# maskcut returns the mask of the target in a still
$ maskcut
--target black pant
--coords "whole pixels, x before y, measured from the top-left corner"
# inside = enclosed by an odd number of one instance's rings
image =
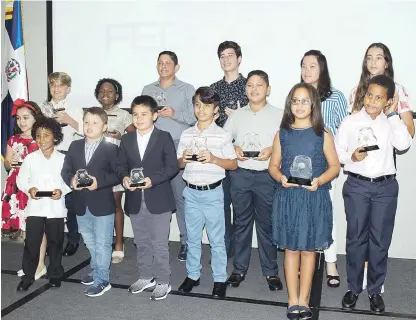
[[[398,181],[393,177],[381,182],[371,182],[362,180],[349,176],[343,187],[343,193],[347,224],[346,252],[348,289],[354,293],[361,293],[364,274],[364,263],[368,260],[367,285],[367,290],[370,295],[381,293],[381,288],[386,277],[387,267],[388,252],[391,242],[396,214],[398,193]]]
[[[29,280],[33,281],[39,261],[40,249],[44,232],[46,234],[49,257],[48,278],[61,278],[63,274],[63,267],[61,263],[64,237],[64,218],[57,218],[47,219],[43,217],[34,217],[32,216],[27,218],[26,225],[26,236],[24,249],[22,266],[24,274],[23,280],[29,281]]]
[[[231,196],[231,180],[229,175],[229,171],[226,171],[226,175],[222,182],[223,191],[224,195],[224,204],[225,226],[225,244],[228,257],[233,256],[234,252],[234,223],[232,218],[231,203],[232,203]]]
[[[78,231],[78,225],[76,217],[76,215],[73,210],[73,192],[69,193],[65,196],[65,204],[68,211],[67,214],[67,223],[66,221],[68,231],[67,236],[68,243],[78,244],[80,240],[80,234]]]
[[[235,217],[235,239],[234,272],[245,274],[248,269],[251,256],[253,229],[254,221],[256,224],[257,240],[261,267],[264,276],[271,276],[278,275],[277,254],[277,249],[272,242],[272,227],[271,218],[272,204],[275,193],[275,182],[266,170],[261,172],[239,168],[230,173],[231,181],[231,193],[233,206]]]

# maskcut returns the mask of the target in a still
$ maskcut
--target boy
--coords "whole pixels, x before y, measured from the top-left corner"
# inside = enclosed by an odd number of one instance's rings
[[[143,88],[142,95],[149,95],[156,99],[159,106],[158,117],[156,124],[156,128],[170,132],[176,146],[177,147],[182,132],[192,126],[196,120],[193,111],[192,100],[195,90],[193,86],[178,79],[176,75],[180,68],[177,55],[171,51],[163,51],[159,53],[157,61],[157,70],[159,79]],[[184,200],[182,196],[185,184],[182,178],[182,171],[171,180],[172,188],[176,201],[176,218],[180,234],[180,240],[181,246],[177,257],[179,261],[186,261],[187,248],[186,245],[186,230],[184,214]]]
[[[86,296],[93,297],[100,296],[111,288],[109,281],[109,271],[111,259],[115,208],[115,202],[112,192],[112,187],[120,182],[116,173],[116,162],[118,154],[118,147],[102,138],[107,128],[108,116],[102,108],[93,107],[86,110],[84,115],[83,124],[85,139],[72,142],[67,153],[62,171],[62,177],[67,184],[71,186],[74,191],[73,200],[74,211],[77,216],[79,230],[90,253],[92,273],[82,280],[83,284],[91,285],[85,292]],[[93,181],[92,185],[79,189],[76,174],[79,169],[86,169]]]
[[[236,154],[233,147],[231,135],[215,124],[214,118],[219,109],[220,99],[213,89],[208,87],[200,87],[193,96],[194,112],[198,120],[195,126],[184,131],[181,136],[177,152],[180,167],[185,168],[183,176],[187,186],[184,191],[183,195],[185,199],[185,219],[188,238],[187,242],[188,250],[186,265],[188,275],[178,290],[184,292],[190,292],[195,286],[199,285],[201,269],[201,250],[202,232],[204,225],[209,238],[212,258],[211,263],[214,281],[214,287],[212,293],[213,298],[222,298],[226,297],[227,263],[227,257],[224,238],[225,232],[224,203],[224,196],[221,184],[225,176],[225,170],[235,170],[237,166]],[[193,143],[195,137],[203,138],[206,142],[197,154],[197,162],[190,159],[198,150],[189,150],[188,146]]]
[[[215,117],[218,125],[223,127],[227,119],[235,110],[248,104],[248,99],[245,91],[246,79],[239,71],[239,66],[242,60],[242,53],[241,48],[235,41],[223,41],[218,47],[217,53],[224,76],[222,79],[212,84],[211,87],[216,91],[220,98],[220,104],[218,112]],[[226,229],[225,234],[225,242],[227,251],[227,255],[230,259],[234,254],[234,227],[232,222],[231,205],[230,181],[229,172],[226,170],[226,176],[222,182],[224,194],[224,208]]]
[[[171,216],[175,208],[175,200],[170,181],[176,176],[179,171],[173,140],[169,133],[155,128],[154,123],[158,116],[158,106],[155,100],[149,96],[143,95],[135,98],[131,105],[133,120],[136,131],[128,133],[122,137],[121,141],[118,165],[119,176],[123,178],[123,185],[127,189],[125,197],[125,211],[130,217],[134,235],[134,240],[137,250],[137,260],[140,278],[130,286],[129,291],[134,294],[144,291],[152,290],[151,299],[155,301],[165,299],[171,290],[170,279],[169,250],[168,246]],[[143,171],[145,186],[133,187],[130,180],[131,170],[141,168]]]
[[[388,251],[391,242],[397,205],[398,191],[398,183],[395,177],[396,172],[393,154],[394,148],[401,151],[411,147],[412,139],[405,125],[396,112],[393,100],[395,89],[394,81],[385,75],[380,75],[372,78],[369,82],[368,87],[364,100],[364,106],[360,112],[347,116],[341,125],[335,140],[338,155],[340,160],[349,176],[344,185],[343,192],[344,202],[347,221],[347,237],[346,242],[348,291],[344,296],[342,302],[343,309],[354,309],[359,294],[362,290],[364,272],[363,265],[368,259],[368,271],[367,290],[370,301],[370,308],[373,313],[378,314],[384,313],[385,307],[381,294],[381,289],[385,279],[387,268]],[[364,147],[375,147],[380,149],[368,151]]]
[[[64,219],[68,213],[65,207],[64,196],[71,191],[62,179],[60,174],[64,161],[64,155],[55,150],[55,146],[61,142],[63,137],[61,127],[54,119],[42,118],[33,124],[32,133],[40,149],[28,155],[23,162],[17,180],[17,187],[30,197],[24,214],[27,218],[26,231],[26,238],[23,257],[23,276],[16,290],[27,291],[34,281],[40,253],[39,249],[45,231],[49,252],[50,263],[48,269],[49,284],[53,287],[60,287],[63,270],[61,262],[64,237]],[[37,191],[48,191],[53,193],[45,197],[39,195]]]
[[[51,97],[51,101],[45,101],[40,107],[44,115],[48,117],[54,118],[62,125],[63,139],[58,147],[58,151],[64,154],[66,153],[72,141],[80,138],[83,133],[82,124],[83,113],[82,108],[71,103],[68,98],[68,95],[71,91],[72,78],[67,73],[63,72],[54,72],[48,76],[48,86]],[[72,208],[73,204],[73,193],[69,193],[65,198],[65,202],[68,210],[67,219],[67,226],[68,230],[67,237],[67,244],[63,253],[64,256],[71,256],[76,253],[79,245],[80,237],[75,213]],[[60,109],[65,109],[60,111]]]

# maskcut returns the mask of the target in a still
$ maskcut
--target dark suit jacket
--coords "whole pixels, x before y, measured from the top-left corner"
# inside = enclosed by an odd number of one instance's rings
[[[87,166],[85,159],[85,139],[72,142],[66,155],[61,173],[63,180],[70,186],[73,177],[78,169],[86,169],[88,174],[96,178],[98,186],[97,190],[91,191],[86,190],[78,191],[74,190],[73,203],[73,209],[76,215],[84,215],[87,207],[94,216],[102,216],[115,213],[116,206],[113,194],[112,187],[120,183],[119,179],[116,172],[117,167],[118,147],[110,142],[106,142],[104,138],[95,151]]]
[[[137,131],[131,132],[123,135],[120,146],[118,162],[118,170],[119,178],[123,178],[130,175],[130,170],[136,168],[143,168],[143,173],[145,177],[149,177],[152,182],[152,187],[144,190],[145,203],[149,211],[153,214],[159,214],[170,211],[174,211],[176,207],[175,201],[170,181],[179,172],[179,168],[174,143],[170,133],[154,128],[142,160],[139,152],[137,138]],[[138,189],[132,192],[126,189],[124,210],[127,215],[136,214],[140,211],[142,198],[142,190]]]

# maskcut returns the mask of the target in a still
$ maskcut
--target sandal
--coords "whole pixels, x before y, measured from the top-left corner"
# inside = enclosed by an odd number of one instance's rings
[[[312,319],[313,314],[310,308],[305,306],[299,306],[298,309],[300,313],[299,314],[299,319],[305,320]]]
[[[287,306],[287,312],[286,312],[288,320],[298,320],[299,318],[299,306],[297,305]]]
[[[340,286],[340,277],[338,274],[337,276],[331,275],[328,274],[328,269],[326,265],[327,275],[327,286],[331,288],[336,288]],[[336,270],[338,270],[336,263],[335,266]],[[336,283],[333,283],[334,282]]]
[[[112,261],[110,261],[114,264],[117,264],[122,262],[124,258],[124,244],[123,246],[123,250],[121,251],[113,251],[112,254]]]

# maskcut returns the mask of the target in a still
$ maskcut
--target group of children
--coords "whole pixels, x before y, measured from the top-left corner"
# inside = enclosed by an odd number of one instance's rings
[[[26,238],[23,259],[23,275],[17,290],[27,290],[35,279],[42,253],[39,249],[45,232],[50,260],[48,275],[52,286],[59,287],[63,271],[61,260],[66,211],[64,196],[72,191],[75,212],[80,232],[91,255],[91,272],[81,282],[89,286],[85,293],[89,297],[100,296],[111,288],[109,277],[112,256],[122,259],[125,250],[119,242],[116,256],[111,252],[115,216],[122,208],[115,191],[125,189],[125,212],[131,218],[140,277],[128,290],[133,294],[151,290],[153,300],[164,300],[171,290],[168,242],[171,216],[176,207],[171,181],[183,167],[186,186],[183,192],[188,250],[186,261],[187,276],[178,291],[189,292],[200,283],[202,230],[205,226],[210,243],[214,284],[212,294],[213,298],[225,298],[227,283],[237,287],[244,279],[250,259],[251,236],[254,220],[256,224],[262,270],[271,290],[281,289],[276,260],[276,246],[285,250],[285,274],[289,297],[287,315],[289,319],[312,319],[312,313],[308,305],[317,249],[328,249],[333,242],[333,218],[330,192],[331,182],[338,176],[341,162],[349,175],[343,190],[347,220],[347,272],[349,289],[342,301],[343,308],[352,309],[362,289],[365,260],[369,261],[368,290],[373,313],[384,313],[384,303],[380,295],[386,273],[387,253],[391,240],[396,210],[398,189],[393,158],[393,149],[404,150],[410,147],[412,139],[408,129],[396,112],[395,82],[388,75],[375,75],[366,81],[361,109],[344,119],[338,129],[335,140],[324,122],[322,97],[319,88],[307,82],[307,71],[302,82],[294,86],[288,94],[283,112],[267,103],[270,88],[267,73],[257,69],[248,74],[246,88],[249,104],[229,114],[223,129],[214,122],[220,111],[220,95],[211,87],[199,87],[192,99],[197,124],[182,132],[177,149],[170,133],[154,127],[160,111],[154,98],[146,95],[136,97],[131,104],[133,131],[123,134],[130,120],[127,115],[121,124],[110,127],[111,117],[108,111],[120,112],[115,103],[121,95],[121,86],[110,78],[97,85],[96,96],[103,106],[87,109],[77,127],[85,139],[73,141],[65,153],[56,149],[63,139],[63,129],[55,119],[44,117],[35,102],[17,100],[13,109],[19,131],[9,141],[5,164],[11,170],[9,186],[17,185],[19,194],[5,189],[11,213],[26,221]],[[224,192],[221,187],[226,171],[230,172],[233,207],[237,212],[235,227],[239,237],[235,245],[234,271],[227,280],[227,254],[225,244]],[[297,156],[307,157],[311,164],[310,185],[299,185],[290,180]],[[247,155],[243,148],[248,135],[255,132],[262,147],[254,157]],[[367,144],[359,144],[361,128],[370,128],[376,138],[378,150],[366,149]],[[90,186],[80,188],[75,174],[85,168],[93,181]],[[144,179],[142,184],[133,185],[130,176],[131,170],[142,168]],[[201,137],[205,141],[202,148],[190,148]],[[20,169],[13,166],[24,159]],[[41,191],[52,192],[45,197]],[[386,233],[386,222],[390,227]]]

